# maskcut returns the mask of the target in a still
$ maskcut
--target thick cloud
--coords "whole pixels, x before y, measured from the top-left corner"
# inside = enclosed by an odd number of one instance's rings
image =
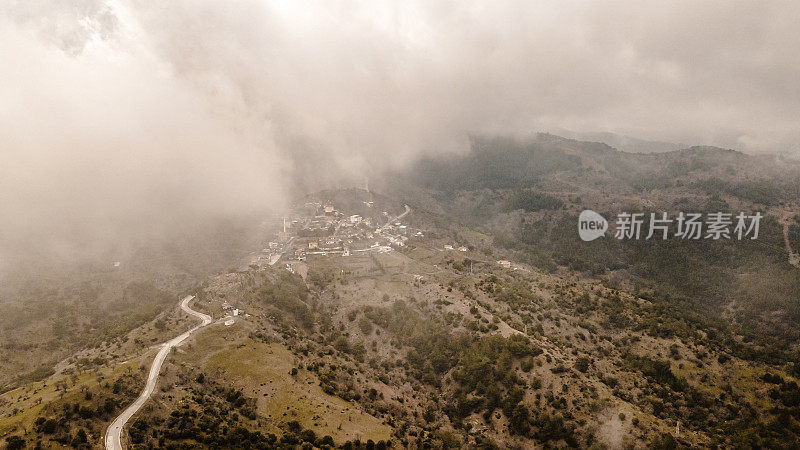
[[[51,255],[62,259],[97,254],[113,246],[124,247],[130,240],[165,236],[181,224],[223,215],[264,211],[281,206],[283,195],[280,180],[283,159],[278,157],[266,131],[253,132],[238,113],[220,109],[207,97],[177,77],[168,66],[134,41],[66,30],[66,26],[54,27],[68,37],[68,44],[58,40],[47,29],[16,25],[4,19],[0,25],[0,54],[4,55],[0,88],[0,212],[0,266],[15,263],[20,256]],[[59,22],[64,19],[45,19],[43,23]]]
[[[780,144],[799,135],[795,118],[800,110],[800,33],[800,5],[787,2],[305,2],[243,2],[176,1],[157,8],[139,7],[136,15],[153,38],[158,52],[183,74],[202,83],[224,81],[275,124],[282,137],[359,158],[368,155],[400,162],[413,153],[462,146],[466,134],[474,132],[526,133],[556,127],[587,131],[611,131],[660,140],[730,146],[747,150],[783,150]]]
[[[342,178],[357,178],[370,167],[403,164],[420,153],[464,150],[469,134],[502,133],[524,135],[543,130],[609,131],[657,140],[721,145],[755,151],[788,151],[800,141],[796,119],[800,114],[800,4],[789,2],[507,2],[257,1],[27,0],[0,5],[0,153],[0,203],[5,221],[0,227],[0,250],[36,243],[65,251],[143,231],[158,231],[185,217],[214,213],[248,212],[281,206],[287,186],[323,184]]]

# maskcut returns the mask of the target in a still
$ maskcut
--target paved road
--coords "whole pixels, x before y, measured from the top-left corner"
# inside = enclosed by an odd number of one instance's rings
[[[150,397],[154,390],[161,367],[165,359],[173,347],[177,346],[198,329],[211,323],[211,317],[205,314],[192,310],[188,305],[195,296],[187,296],[181,302],[180,306],[185,312],[202,320],[202,323],[194,327],[188,331],[164,343],[161,347],[155,358],[151,367],[146,385],[140,396],[113,421],[107,430],[105,438],[106,450],[122,450],[121,435],[123,429],[125,425],[130,419],[144,404]]]
[[[406,204],[405,206],[404,204],[405,209],[404,212],[397,216],[388,219],[386,225],[377,229],[376,231],[382,231],[387,228],[393,223],[402,219],[403,218],[413,210]]]
[[[284,246],[284,250],[281,253],[277,254],[271,256],[269,264],[271,266],[278,262],[283,255],[289,250],[292,249],[292,244],[295,238],[296,237],[292,237]]]
[[[782,215],[780,221],[783,226],[783,236],[785,245],[788,255],[788,259],[789,263],[799,269],[800,269],[800,253],[792,249],[791,243],[789,237],[789,228],[790,224],[794,221],[792,213],[795,211],[788,211]]]
[[[408,214],[411,212],[411,207],[410,209],[409,205],[404,205],[405,209],[405,211],[399,215],[394,218],[391,222],[394,222],[399,220],[403,218]]]

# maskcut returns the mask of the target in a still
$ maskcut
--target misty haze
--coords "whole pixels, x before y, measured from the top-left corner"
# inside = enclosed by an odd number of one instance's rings
[[[7,0],[0,5],[0,445],[10,449],[259,449],[800,448],[800,3],[780,2],[273,1]]]

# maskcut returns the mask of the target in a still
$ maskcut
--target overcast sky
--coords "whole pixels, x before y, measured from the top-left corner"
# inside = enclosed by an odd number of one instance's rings
[[[800,2],[582,2],[478,1],[446,2],[318,1],[246,1],[10,0],[0,5],[0,203],[6,223],[1,226],[0,249],[46,235],[48,242],[70,252],[75,233],[113,238],[120,230],[144,219],[155,228],[187,215],[282,206],[286,175],[299,164],[339,165],[353,171],[373,163],[399,165],[422,153],[464,150],[469,134],[496,133],[523,135],[560,128],[578,131],[608,131],[648,139],[731,147],[749,151],[792,151],[800,135]]]

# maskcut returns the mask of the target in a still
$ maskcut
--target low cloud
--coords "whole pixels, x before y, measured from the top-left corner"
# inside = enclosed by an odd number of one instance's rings
[[[19,257],[48,255],[64,259],[96,254],[116,246],[124,247],[132,240],[167,236],[173,229],[194,221],[227,215],[279,209],[284,198],[281,177],[284,161],[277,155],[267,133],[252,133],[235,112],[220,110],[206,96],[171,73],[169,66],[130,42],[110,38],[90,39],[83,44],[71,38],[66,48],[53,42],[41,29],[6,23],[0,26],[0,53],[4,54],[3,82],[0,86],[0,153],[0,202],[3,218],[0,227],[0,263],[13,264]]]

